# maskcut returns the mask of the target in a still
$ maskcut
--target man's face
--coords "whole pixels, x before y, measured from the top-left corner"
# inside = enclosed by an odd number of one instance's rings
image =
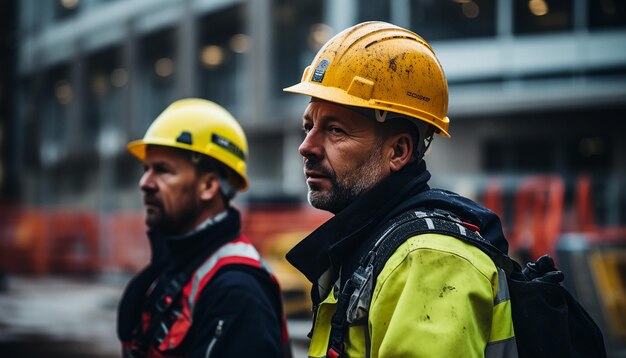
[[[309,189],[308,198],[311,205],[317,208],[335,213],[339,212],[352,202],[356,197],[373,186],[388,175],[390,171],[383,158],[382,140],[376,135],[376,123],[368,118],[352,110],[326,102],[311,102],[306,109],[303,118],[303,128],[306,136],[299,148],[299,152],[303,157],[306,180]]]
[[[164,234],[182,234],[193,229],[200,209],[200,202],[198,193],[199,187],[199,178],[195,167],[188,158],[178,151],[166,147],[156,146],[149,146],[146,151],[146,157],[144,161],[144,173],[139,183],[140,188],[144,194],[144,203],[146,215],[146,224],[152,229]]]

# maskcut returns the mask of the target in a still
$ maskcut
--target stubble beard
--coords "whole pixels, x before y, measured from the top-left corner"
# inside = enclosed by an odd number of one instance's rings
[[[146,212],[146,225],[152,230],[164,235],[176,235],[183,234],[190,229],[190,224],[193,220],[194,214],[198,210],[196,205],[190,202],[188,206],[183,206],[183,211],[175,215],[166,211],[163,205],[160,202],[156,207],[152,207],[150,210]]]
[[[382,179],[383,175],[382,157],[380,151],[376,150],[372,150],[366,161],[356,166],[356,170],[339,178],[333,171],[324,170],[331,183],[331,188],[329,192],[321,191],[317,185],[309,185],[308,198],[309,204],[318,209],[327,211],[336,214],[345,208],[364,192],[368,190],[376,184]],[[320,168],[319,164],[316,168]]]

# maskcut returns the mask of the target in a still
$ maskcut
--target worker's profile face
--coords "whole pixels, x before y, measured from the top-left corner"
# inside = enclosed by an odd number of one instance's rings
[[[310,102],[303,115],[303,129],[306,136],[298,149],[304,160],[304,172],[308,188],[308,198],[311,205],[317,208],[335,213],[339,212],[348,205],[360,194],[369,189],[389,174],[389,168],[383,157],[382,141],[376,135],[376,123],[370,119],[348,108],[325,102]]]
[[[146,216],[146,223],[148,227],[164,234],[182,234],[192,229],[199,211],[200,202],[198,198],[198,188],[199,182],[196,169],[189,159],[179,151],[170,148],[159,146],[148,146],[144,163],[144,173],[138,185],[144,194],[144,204]]]

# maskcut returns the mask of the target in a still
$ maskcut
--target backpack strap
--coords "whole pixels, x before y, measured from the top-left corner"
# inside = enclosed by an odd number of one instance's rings
[[[378,238],[368,252],[360,259],[359,266],[343,286],[338,296],[337,307],[331,321],[331,327],[327,357],[341,357],[344,350],[344,338],[346,330],[349,324],[356,324],[366,322],[375,281],[389,258],[401,244],[411,237],[422,234],[435,233],[451,236],[477,247],[487,254],[494,262],[496,266],[501,268],[508,274],[514,271],[520,271],[520,267],[516,262],[500,251],[480,235],[478,226],[464,222],[450,213],[437,209],[433,211],[418,210],[408,211],[390,220],[377,234]]]
[[[381,272],[387,260],[399,246],[412,236],[429,233],[435,233],[454,237],[479,248],[493,260],[496,265],[501,268],[508,274],[520,266],[480,235],[479,229],[476,225],[463,221],[447,211],[436,209],[432,211],[408,211],[391,220],[387,228],[376,242],[371,251],[376,257],[374,268],[375,278]]]

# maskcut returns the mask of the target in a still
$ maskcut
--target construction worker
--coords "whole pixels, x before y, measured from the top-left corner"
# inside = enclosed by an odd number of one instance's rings
[[[274,277],[261,262],[259,254],[241,231],[240,213],[229,204],[237,192],[249,187],[246,172],[247,142],[244,132],[234,118],[221,106],[204,99],[183,99],[173,103],[153,121],[143,138],[127,144],[129,151],[143,162],[144,172],[139,183],[142,192],[152,256],[149,265],[129,282],[118,308],[118,335],[122,343],[124,357],[280,357],[290,355],[279,287]]]
[[[516,347],[505,276],[480,248],[442,232],[430,221],[428,232],[416,235],[409,232],[404,242],[390,252],[387,261],[379,262],[380,251],[374,251],[393,228],[388,224],[407,212],[451,218],[460,232],[475,231],[505,254],[508,248],[499,219],[495,214],[471,200],[448,191],[432,189],[427,184],[430,176],[423,158],[435,134],[448,138],[448,88],[443,69],[429,44],[413,32],[384,22],[365,22],[342,31],[324,45],[304,72],[301,82],[284,90],[311,97],[302,119],[305,138],[298,149],[303,159],[309,202],[314,207],[331,212],[335,215],[294,247],[286,258],[313,283],[314,320],[309,357],[491,357],[516,355]],[[371,271],[379,263],[380,272]]]

